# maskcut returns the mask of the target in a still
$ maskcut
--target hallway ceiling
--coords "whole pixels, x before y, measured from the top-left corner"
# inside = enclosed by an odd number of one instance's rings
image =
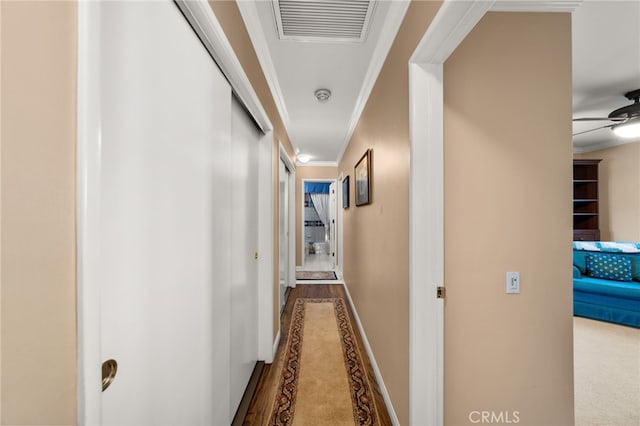
[[[289,0],[273,1],[269,0],[243,1],[238,5],[293,146],[303,154],[309,155],[312,164],[335,164],[341,157],[392,43],[408,5],[407,1],[375,1],[369,9],[369,0],[355,0],[347,3],[343,0],[316,2]],[[280,7],[289,7],[289,13],[283,15],[293,30],[306,30],[318,27],[335,38],[310,38],[298,33],[283,37],[278,33],[283,20],[279,16]],[[322,87],[331,91],[331,97],[324,103],[318,102],[313,93]],[[311,17],[307,16],[309,4],[327,6],[331,9]],[[361,33],[353,29],[360,17],[364,17],[365,30]],[[324,24],[314,20],[327,16]],[[343,31],[336,22],[345,23]],[[349,4],[349,9],[345,10],[345,4]],[[291,17],[298,22],[291,23]],[[295,7],[306,9],[301,11]]]
[[[342,156],[408,6],[408,1],[374,1],[372,10],[367,9],[368,0],[354,0],[356,11],[332,10],[310,17],[314,10],[308,5],[344,6],[344,0],[328,0],[321,2],[302,0],[240,0],[238,5],[294,149],[309,156],[312,165],[335,165]],[[606,117],[611,111],[631,103],[624,97],[624,93],[640,88],[640,0],[586,0],[573,12],[573,117]],[[573,137],[574,152],[584,152],[628,142],[618,138],[607,128]],[[285,18],[293,30],[307,32],[318,25],[330,37],[337,21],[345,21],[349,29],[332,39],[305,38],[305,34],[280,34]],[[610,122],[574,122],[573,133],[600,127]],[[331,91],[331,99],[322,103],[315,99],[314,92],[322,87]],[[363,23],[366,29],[359,35],[352,27]],[[314,21],[319,16],[329,18],[324,24]],[[290,9],[280,17],[280,7]],[[361,17],[365,13],[365,22],[353,22]]]
[[[586,0],[573,14],[573,117],[607,117],[609,112],[632,103],[624,97],[625,93],[640,88],[640,0],[625,0],[621,1],[603,0]],[[574,152],[586,152],[628,142],[638,141],[639,139],[626,140],[616,137],[608,127],[573,137]],[[574,122],[574,133],[612,124],[606,121],[598,122]]]

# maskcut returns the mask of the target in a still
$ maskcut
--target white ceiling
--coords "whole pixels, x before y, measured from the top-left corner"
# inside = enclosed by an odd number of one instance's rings
[[[573,12],[573,117],[607,117],[609,112],[632,103],[624,97],[625,93],[640,88],[640,0],[613,1],[609,0],[587,0]],[[590,151],[640,139],[624,140],[616,137],[609,128],[605,128],[574,137],[574,151],[581,152]],[[598,122],[574,122],[574,133],[612,124],[606,121]]]
[[[349,140],[408,6],[408,1],[375,1],[375,6],[364,42],[316,42],[279,39],[273,0],[240,0],[238,4],[293,146],[301,153],[311,156],[311,165],[336,164],[340,159]],[[631,103],[624,97],[624,93],[640,88],[640,0],[586,0],[573,13],[573,117],[606,117],[611,111]],[[573,137],[574,152],[584,152],[628,142],[618,138],[606,128]],[[598,122],[574,122],[574,133],[610,124],[604,121]],[[333,95],[327,103],[318,103],[314,97],[314,91],[320,88],[330,89]]]
[[[311,156],[311,164],[336,164],[342,155],[398,29],[407,6],[407,1],[376,1],[364,42],[330,42],[279,40],[273,4],[271,0],[252,1],[239,1],[238,5],[279,109],[292,144],[300,153]],[[313,95],[318,88],[328,88],[333,94],[326,103],[319,103]]]

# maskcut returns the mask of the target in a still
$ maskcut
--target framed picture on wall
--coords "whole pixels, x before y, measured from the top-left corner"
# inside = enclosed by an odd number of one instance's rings
[[[371,149],[368,149],[355,166],[354,175],[355,173],[355,204],[358,206],[369,204],[371,200],[370,193],[371,153]]]
[[[349,187],[349,180],[350,182],[349,176],[347,176],[343,178],[342,183],[342,199],[343,209],[348,209],[350,204]]]

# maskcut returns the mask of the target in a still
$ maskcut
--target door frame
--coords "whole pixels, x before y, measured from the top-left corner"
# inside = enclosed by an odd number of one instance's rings
[[[295,242],[296,238],[295,227],[295,216],[296,194],[295,188],[296,176],[296,167],[289,157],[286,150],[280,141],[279,144],[279,159],[283,161],[286,167],[289,171],[289,178],[287,183],[288,189],[288,229],[289,235],[288,242],[289,246],[288,255],[288,266],[285,281],[287,287],[295,288],[296,284],[295,275]]]
[[[101,11],[100,2],[79,2],[77,17],[77,52],[77,152],[76,167],[77,303],[77,420],[79,425],[101,425],[101,379],[100,288],[96,284],[99,274],[100,208],[101,204],[100,179],[101,150],[100,145],[101,123],[101,73],[100,54],[101,38],[100,31]],[[260,258],[258,271],[259,293],[258,357],[269,363],[274,360],[273,343],[275,339],[272,326],[273,310],[273,217],[274,207],[273,200],[274,176],[272,172],[273,162],[273,127],[238,59],[212,10],[205,0],[176,0],[175,2],[229,82],[232,88],[252,117],[265,134],[260,140],[259,207],[261,214],[259,222],[259,242]]]
[[[549,0],[529,2],[485,0],[474,2],[461,2],[454,0],[445,0],[422,39],[409,60],[410,90],[410,257],[410,301],[409,424],[443,425],[444,421],[444,300],[436,298],[437,287],[445,285],[444,264],[444,95],[443,89],[444,63],[487,12],[572,12],[583,0],[560,2]]]
[[[445,285],[444,276],[444,115],[443,70],[446,60],[489,9],[493,2],[465,2],[445,1],[442,5],[409,61],[410,93],[410,259],[409,283],[410,291],[410,352],[409,357],[410,381],[409,424],[443,425],[444,420],[444,301],[436,297],[437,287]]]
[[[337,237],[336,235],[337,243],[336,248],[337,252],[335,269],[339,279],[343,279],[343,263],[344,259],[343,250],[343,228],[344,212],[343,203],[344,199],[343,188],[344,173],[341,172],[337,180],[337,195],[336,218],[336,229]]]
[[[304,270],[305,258],[304,235],[304,224],[305,220],[304,213],[304,194],[305,182],[321,182],[334,183],[336,186],[336,210],[335,214],[336,228],[336,251],[338,250],[339,232],[338,204],[338,179],[334,178],[303,178],[301,181],[301,185],[300,202],[298,203],[301,209],[301,228],[300,230],[302,239],[302,243],[300,248],[301,262],[301,266]],[[334,260],[334,271],[337,266],[337,256]]]

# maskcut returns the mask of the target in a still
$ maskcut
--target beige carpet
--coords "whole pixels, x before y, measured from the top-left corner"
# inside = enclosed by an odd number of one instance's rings
[[[274,403],[270,425],[370,425],[377,424],[377,416],[371,391],[371,386],[363,368],[362,359],[347,312],[344,300],[340,298],[326,299],[300,299],[295,302],[286,349],[283,355],[281,376]]]
[[[577,317],[574,320],[575,426],[640,426],[640,329]]]

